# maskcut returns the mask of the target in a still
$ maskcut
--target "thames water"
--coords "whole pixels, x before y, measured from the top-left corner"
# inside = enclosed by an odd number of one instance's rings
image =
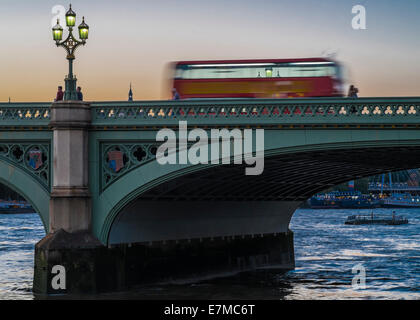
[[[285,273],[274,270],[260,270],[237,275],[203,280],[196,279],[187,282],[144,286],[127,292],[102,294],[88,297],[96,299],[278,299],[420,299],[420,209],[395,209],[398,215],[403,215],[409,219],[409,224],[397,226],[379,225],[365,225],[353,226],[344,224],[347,216],[355,214],[370,214],[372,210],[342,210],[328,209],[324,210],[298,209],[292,219],[290,227],[294,232],[296,269]],[[34,299],[32,292],[34,246],[45,234],[42,224],[37,214],[0,215],[0,299]],[[392,209],[375,209],[374,213],[392,215]],[[365,285],[359,280],[365,273]],[[357,286],[352,286],[353,279],[359,279],[354,282]]]

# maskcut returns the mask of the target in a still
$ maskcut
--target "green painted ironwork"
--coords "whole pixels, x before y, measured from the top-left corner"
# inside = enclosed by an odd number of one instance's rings
[[[353,99],[349,98],[299,99],[227,99],[211,100],[205,99],[195,100],[112,102],[91,102],[92,116],[92,126],[97,127],[123,127],[164,126],[175,125],[181,120],[186,120],[195,125],[251,125],[255,124],[268,125],[309,124],[360,124],[418,124],[420,114],[420,98],[416,97],[409,98],[365,98]],[[41,126],[48,124],[50,117],[50,103],[0,103],[0,126],[20,126],[24,125]]]
[[[48,191],[50,190],[51,184],[50,143],[38,143],[34,142],[26,143],[19,143],[18,141],[10,142],[0,141],[0,159],[11,164],[15,167],[20,167],[25,172],[30,175],[36,180],[37,180],[44,189]]]
[[[39,182],[30,175],[27,170],[23,170],[21,166],[15,166],[5,161],[4,162],[0,156],[0,183],[1,183],[18,193],[25,198],[39,215],[43,223],[45,231],[48,232],[49,228],[49,205],[50,193],[45,189],[39,186]]]
[[[50,119],[50,107],[51,103],[0,103],[0,131],[4,127],[16,127],[20,126],[33,127],[48,126]]]
[[[108,186],[114,182],[120,177],[128,173],[134,169],[146,163],[155,159],[157,147],[158,147],[157,143],[133,143],[121,142],[117,144],[113,143],[101,143],[102,165],[101,186],[101,190],[103,190]],[[111,163],[110,154],[116,151],[121,153],[121,163],[118,168],[112,167]]]
[[[366,148],[379,149],[407,147],[420,147],[420,130],[406,129],[381,129],[367,130],[362,128],[345,130],[337,128],[310,130],[280,129],[267,130],[265,134],[265,157],[274,157],[282,155],[293,155],[299,163],[299,154],[328,152]],[[107,243],[112,224],[122,209],[143,194],[157,186],[165,184],[177,178],[191,173],[209,169],[216,164],[201,165],[183,164],[161,165],[154,161],[150,161],[137,166],[125,174],[123,173],[103,190],[99,190],[98,186],[94,186],[92,190],[93,200],[93,226],[95,234],[103,243]],[[91,161],[90,181],[100,179],[101,171],[95,170],[99,156],[104,156],[96,149],[96,160]],[[343,172],[347,174],[345,179],[350,180],[358,174],[344,167]],[[134,131],[124,133],[126,139],[131,137],[134,144],[137,138]],[[113,132],[109,131],[97,133],[96,138],[112,136]],[[322,181],[311,187],[321,189],[328,185],[328,181]],[[150,135],[156,134],[155,130],[149,130]],[[296,178],[302,173],[294,172]],[[114,145],[118,145],[118,141],[114,141]],[[399,162],[396,158],[396,167]],[[247,179],[248,183],[253,180]]]
[[[17,120],[22,126],[14,125],[14,130],[4,126],[0,121],[0,183],[4,184],[25,198],[32,206],[40,216],[43,222],[46,232],[48,232],[49,224],[49,200],[53,177],[51,149],[52,151],[52,140],[53,136],[52,131],[48,130],[48,125],[36,118],[28,118],[24,120]],[[38,127],[32,123],[42,124],[46,127]]]
[[[91,104],[92,110],[92,125],[97,126],[154,126],[175,125],[181,120],[185,120],[194,125],[251,125],[255,124],[266,125],[311,124],[401,124],[415,124],[419,123],[420,107],[420,98],[414,97],[412,98],[366,98],[354,99],[350,98],[298,99],[249,99],[191,100],[135,102],[96,102]]]

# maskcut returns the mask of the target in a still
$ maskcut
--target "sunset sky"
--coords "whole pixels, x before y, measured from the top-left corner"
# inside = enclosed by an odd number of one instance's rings
[[[322,56],[324,52],[337,52],[336,58],[348,67],[351,82],[360,88],[360,96],[420,96],[420,0],[414,0],[257,0],[154,0],[72,0],[73,9],[77,14],[77,26],[80,22],[83,14],[90,29],[90,36],[86,46],[77,50],[74,71],[87,100],[127,100],[128,86],[132,82],[135,100],[166,99],[168,95],[165,84],[168,62],[182,60],[277,58],[314,57]],[[0,0],[0,102],[13,101],[51,101],[55,96],[57,85],[63,85],[68,66],[64,49],[55,47],[51,34],[52,8],[56,5],[63,5],[67,10],[69,3],[59,0]],[[367,12],[367,30],[353,30],[351,24],[353,16],[352,7],[358,4],[365,5]]]

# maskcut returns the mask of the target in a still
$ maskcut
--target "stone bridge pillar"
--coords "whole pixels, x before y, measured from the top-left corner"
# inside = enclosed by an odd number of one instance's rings
[[[50,200],[50,217],[49,234],[36,244],[35,251],[34,283],[33,288],[35,293],[48,294],[84,292],[96,292],[96,277],[98,265],[97,257],[107,255],[106,248],[91,234],[92,209],[88,178],[89,173],[88,144],[88,131],[91,121],[91,113],[89,104],[77,101],[63,101],[55,103],[51,106],[51,120],[50,125],[53,131],[53,185]]]
[[[90,107],[87,103],[72,101],[65,101],[54,103],[51,108],[51,121],[50,125],[53,130],[53,185],[50,203],[50,233],[62,229],[67,232],[72,233],[80,231],[89,231],[91,226],[91,201],[88,186],[88,128],[91,121]]]

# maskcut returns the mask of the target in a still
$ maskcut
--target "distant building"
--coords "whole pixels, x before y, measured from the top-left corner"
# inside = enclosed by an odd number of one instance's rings
[[[130,82],[130,87],[128,95],[128,101],[133,101],[133,94],[131,84]]]

